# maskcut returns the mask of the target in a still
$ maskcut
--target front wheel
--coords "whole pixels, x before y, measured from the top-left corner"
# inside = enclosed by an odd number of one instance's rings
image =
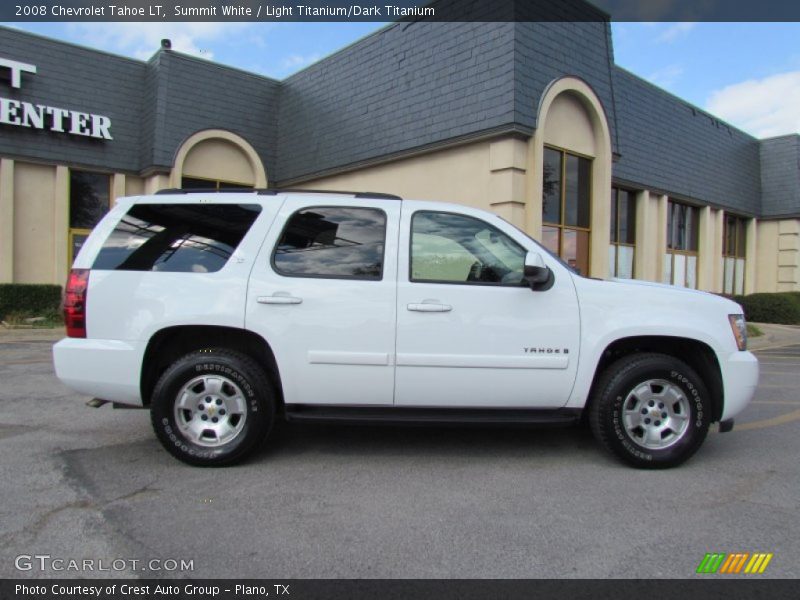
[[[175,457],[186,463],[199,466],[220,466],[238,462],[250,454],[269,433],[274,419],[275,406],[273,389],[263,370],[249,357],[238,352],[222,349],[210,349],[190,353],[173,363],[161,376],[154,389],[151,406],[151,421],[159,441]]]
[[[607,450],[627,463],[639,468],[669,468],[681,464],[696,452],[706,437],[710,423],[710,401],[704,382],[689,366],[675,357],[652,353],[628,355],[609,366],[599,381],[589,409],[589,421],[594,435]]]

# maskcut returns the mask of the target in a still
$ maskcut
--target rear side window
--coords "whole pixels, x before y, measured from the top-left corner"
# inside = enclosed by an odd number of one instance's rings
[[[105,242],[93,265],[93,269],[110,270],[211,273],[220,270],[226,263],[261,211],[260,205],[241,204],[139,204],[133,206],[121,220]]]
[[[273,254],[273,267],[279,273],[287,276],[371,280],[381,280],[382,273],[386,227],[386,214],[381,210],[369,208],[327,207],[315,207],[298,211],[289,219]]]

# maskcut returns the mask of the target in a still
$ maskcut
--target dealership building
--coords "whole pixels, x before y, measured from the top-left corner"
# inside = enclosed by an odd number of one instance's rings
[[[152,193],[163,188],[290,187],[390,192],[408,198],[444,200],[487,209],[514,223],[588,276],[643,279],[726,293],[800,290],[800,135],[757,139],[615,65],[609,21],[587,4],[586,22],[402,23],[390,25],[281,81],[177,53],[164,45],[146,63],[0,27],[0,282],[63,284],[73,255],[91,229],[118,197]]]

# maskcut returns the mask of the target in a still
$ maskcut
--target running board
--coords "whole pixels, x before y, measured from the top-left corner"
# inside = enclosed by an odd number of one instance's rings
[[[287,405],[285,409],[286,420],[290,422],[360,424],[421,425],[445,425],[510,426],[517,425],[532,426],[566,426],[575,424],[580,420],[581,409],[463,409],[400,407],[371,407],[296,405]]]

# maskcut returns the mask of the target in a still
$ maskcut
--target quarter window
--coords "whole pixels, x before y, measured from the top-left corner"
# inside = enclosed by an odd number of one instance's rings
[[[699,208],[669,200],[668,206],[667,241],[668,250],[665,256],[663,282],[682,287],[697,288],[698,237],[699,229]]]
[[[94,263],[93,269],[108,270],[181,272],[206,273],[218,271],[225,265],[261,211],[260,205],[208,204],[139,204],[132,207],[109,236]]]
[[[386,215],[382,210],[370,208],[328,207],[315,207],[298,211],[289,220],[274,251],[273,264],[276,271],[287,276],[367,280],[380,280],[382,276],[386,230]]]
[[[520,286],[523,282],[525,250],[505,234],[488,223],[475,218],[449,213],[421,211],[412,216],[410,281],[417,282]]]
[[[591,161],[589,159],[551,148],[545,148],[543,166],[543,184],[542,213],[543,219],[542,242],[549,250],[563,259],[578,272],[585,275],[589,272]]]

